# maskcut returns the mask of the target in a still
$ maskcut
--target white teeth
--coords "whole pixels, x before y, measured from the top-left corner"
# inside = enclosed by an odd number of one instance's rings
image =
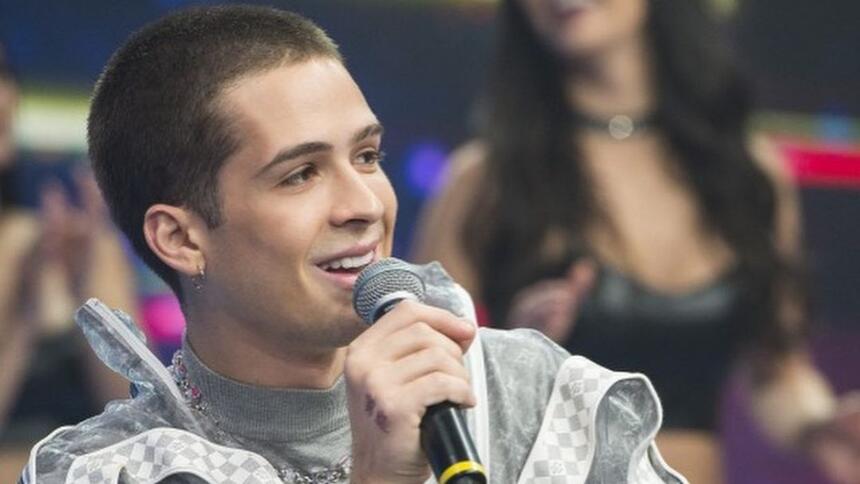
[[[565,9],[563,8],[585,7],[594,2],[591,0],[555,0],[556,5],[560,8]]]
[[[348,269],[361,267],[370,263],[373,259],[374,253],[370,252],[362,256],[346,257],[329,262],[320,266],[325,270]]]

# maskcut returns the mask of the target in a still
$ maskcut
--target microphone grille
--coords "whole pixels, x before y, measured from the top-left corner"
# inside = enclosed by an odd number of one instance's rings
[[[380,301],[388,295],[397,292],[406,292],[415,296],[418,301],[424,301],[425,287],[422,279],[410,264],[396,258],[386,258],[373,263],[366,267],[358,276],[353,291],[353,305],[356,312],[366,323],[370,324],[374,323],[374,314]]]

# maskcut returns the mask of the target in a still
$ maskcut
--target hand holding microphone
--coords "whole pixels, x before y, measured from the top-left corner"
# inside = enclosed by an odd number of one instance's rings
[[[423,305],[423,283],[408,265],[395,259],[386,259],[370,266],[363,271],[354,288],[354,303],[357,313],[373,325],[351,343],[346,357],[345,372],[349,393],[349,409],[353,435],[353,482],[422,482],[429,477],[428,459],[440,484],[485,483],[486,478],[458,406],[472,406],[475,402],[462,357],[474,337],[476,328],[447,311]]]

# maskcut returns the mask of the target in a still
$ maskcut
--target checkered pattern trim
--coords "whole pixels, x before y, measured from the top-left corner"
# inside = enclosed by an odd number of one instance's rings
[[[276,471],[264,458],[252,452],[220,446],[187,431],[167,428],[156,428],[96,452],[78,457],[73,463],[67,476],[66,484],[116,484],[121,474],[129,482],[155,483],[172,474],[183,473],[193,474],[211,483],[262,484],[276,484],[281,482]]]
[[[575,484],[584,482],[588,474],[594,451],[593,424],[598,404],[606,391],[620,376],[581,357],[572,357],[566,361],[556,376],[556,382],[539,435],[521,474],[519,482],[523,484]]]
[[[588,478],[597,445],[594,426],[599,405],[608,390],[618,381],[640,376],[627,373],[613,372],[597,365],[584,358],[574,356],[565,361],[556,376],[555,384],[540,431],[520,476],[519,484],[584,484]],[[681,476],[675,480],[676,474],[664,466],[658,456],[657,469],[652,455],[657,450],[652,444],[648,452],[641,454],[629,477],[629,483],[644,484],[686,483]],[[660,475],[666,475],[670,479],[662,479]]]

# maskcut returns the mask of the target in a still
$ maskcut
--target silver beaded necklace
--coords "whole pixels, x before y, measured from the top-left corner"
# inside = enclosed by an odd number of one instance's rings
[[[351,455],[346,455],[331,467],[306,471],[301,470],[287,464],[275,466],[281,480],[286,484],[337,484],[348,479],[351,469]],[[190,408],[203,418],[207,419],[213,423],[216,430],[220,433],[220,437],[235,440],[235,437],[229,434],[221,428],[217,419],[208,412],[208,405],[201,391],[189,380],[187,368],[183,360],[183,351],[180,349],[173,354],[170,370],[174,380]]]

